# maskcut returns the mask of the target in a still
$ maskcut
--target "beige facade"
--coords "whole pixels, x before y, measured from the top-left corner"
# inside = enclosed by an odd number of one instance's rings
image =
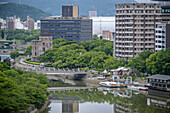
[[[116,7],[116,23],[115,21],[116,26],[115,37],[115,41],[114,56],[120,58],[126,57],[127,58],[134,57],[141,52],[145,51],[146,50],[151,50],[155,51],[155,32],[156,22],[158,22],[162,19],[160,18],[161,12],[161,8],[160,4],[150,4],[142,3],[138,4],[132,3],[134,4],[117,4]]]
[[[32,43],[32,61],[38,61],[38,57],[46,51],[46,50],[51,49],[52,49],[52,36],[41,36],[40,35],[39,40],[33,40]]]
[[[113,33],[109,31],[105,30],[106,31],[102,31],[102,36],[104,40],[108,40],[113,41]]]

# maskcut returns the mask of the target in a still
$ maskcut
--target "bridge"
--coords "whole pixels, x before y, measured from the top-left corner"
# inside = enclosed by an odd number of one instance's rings
[[[42,74],[53,75],[61,75],[65,77],[65,78],[72,79],[82,79],[86,77],[87,74],[88,76],[89,72],[85,70],[80,70],[79,68],[77,69],[56,69],[52,67],[43,67],[39,65],[28,64],[22,61],[24,61],[24,58],[21,58],[19,62],[15,62],[17,63],[13,66],[17,69],[20,69],[24,71],[35,72],[39,74],[42,73]]]
[[[77,90],[86,90],[86,89],[90,90],[92,88],[88,87],[50,87],[46,89],[48,90],[46,91],[51,92],[64,91]]]

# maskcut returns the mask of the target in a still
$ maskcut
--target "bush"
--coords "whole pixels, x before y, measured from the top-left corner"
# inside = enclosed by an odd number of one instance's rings
[[[47,67],[52,67],[54,66],[50,63],[44,65]]]
[[[29,64],[40,65],[40,63],[36,62],[31,62],[26,60],[28,59],[25,59],[24,62]]]

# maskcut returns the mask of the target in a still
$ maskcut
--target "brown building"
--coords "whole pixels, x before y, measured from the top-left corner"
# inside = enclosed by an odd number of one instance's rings
[[[108,40],[113,41],[113,32],[111,32],[107,30],[103,31],[102,32],[102,36],[104,40]]]
[[[160,4],[151,4],[141,3],[139,4],[133,3],[131,4],[116,4],[116,20],[115,25],[116,23],[115,39],[114,56],[120,58],[126,57],[127,58],[134,57],[141,52],[145,51],[146,50],[151,50],[155,51],[155,30],[156,22],[158,22],[162,19],[160,18],[161,12],[161,8]]]
[[[33,30],[34,28],[34,23],[35,23],[34,19],[29,17],[28,15],[27,17],[27,21],[26,22],[28,29],[29,30]]]
[[[52,36],[41,36],[40,35],[39,40],[33,40],[32,43],[32,61],[38,61],[38,57],[46,51],[46,50],[51,49],[52,49]]]
[[[78,17],[79,15],[79,6],[75,6],[68,4],[70,5],[63,5],[62,8],[62,17]]]
[[[13,29],[14,30],[15,29],[15,25],[14,18],[12,17],[7,17],[6,20],[7,28],[8,30],[12,30]]]

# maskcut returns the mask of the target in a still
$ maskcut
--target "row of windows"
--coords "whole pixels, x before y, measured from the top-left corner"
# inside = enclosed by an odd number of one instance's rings
[[[119,8],[134,8],[132,7],[137,8],[160,8],[160,6],[158,5],[146,5],[148,4],[138,5],[133,4],[131,5],[116,5],[117,10]]]

